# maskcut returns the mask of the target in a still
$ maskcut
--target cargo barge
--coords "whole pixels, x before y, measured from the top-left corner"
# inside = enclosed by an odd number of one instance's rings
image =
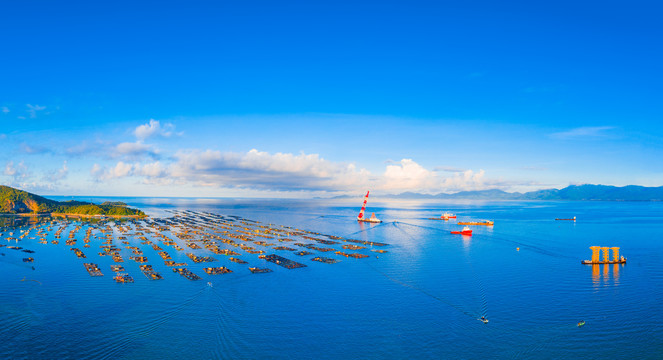
[[[612,264],[626,264],[626,258],[619,255],[619,247],[609,247],[591,246],[590,248],[592,251],[592,260],[582,260],[581,263],[587,265]],[[609,253],[612,249],[613,256],[612,261],[609,257]],[[603,253],[603,259],[600,258],[601,250]]]
[[[478,225],[489,226],[493,226],[495,222],[491,221],[482,221],[480,222],[459,222],[456,224],[461,225]]]

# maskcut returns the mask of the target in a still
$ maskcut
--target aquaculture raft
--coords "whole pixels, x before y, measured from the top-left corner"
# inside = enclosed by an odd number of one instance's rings
[[[305,251],[298,251],[300,252],[296,252],[295,255],[302,256],[310,255],[314,253],[306,251]]]
[[[368,255],[356,253],[347,253],[339,251],[336,251],[335,253],[346,257],[359,258],[366,258],[370,256]]]
[[[243,264],[247,264],[248,262],[238,258],[230,257],[229,260],[236,263]]]
[[[164,278],[159,274],[160,273],[154,271],[151,265],[140,265],[140,269],[142,272],[148,279],[153,280],[160,280]]]
[[[329,264],[333,264],[339,262],[339,260],[331,258],[323,257],[315,257],[310,260],[315,261],[316,261]]]
[[[249,270],[253,273],[265,273],[272,272],[272,270],[268,268],[261,268],[253,267],[249,267]]]
[[[213,275],[230,273],[233,271],[223,266],[221,267],[211,267],[203,268],[204,271],[208,274]]]
[[[75,252],[76,256],[80,258],[86,258],[85,254],[79,249],[77,248],[71,248],[70,250]]]
[[[84,265],[89,274],[94,277],[99,276],[103,276],[103,274],[100,270],[97,264],[91,263],[84,263]]]
[[[271,262],[286,268],[289,269],[299,268],[302,267],[306,267],[307,265],[302,264],[285,258],[278,255],[261,255],[260,258]]]
[[[173,268],[173,272],[177,272],[178,273],[182,276],[190,280],[199,280],[202,278],[185,268]]]
[[[125,273],[118,273],[114,278],[114,280],[118,283],[133,283],[134,281],[134,279],[129,275]]]

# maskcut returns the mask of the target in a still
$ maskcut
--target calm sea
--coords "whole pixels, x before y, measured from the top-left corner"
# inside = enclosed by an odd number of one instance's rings
[[[258,259],[258,255],[242,254],[248,265],[236,264],[205,249],[177,251],[148,235],[177,261],[189,262],[188,268],[204,279],[191,282],[170,270],[152,248],[129,236],[128,241],[141,249],[165,280],[149,281],[138,269],[139,264],[128,259],[131,254],[116,238],[115,243],[122,248],[125,271],[134,277],[135,283],[119,284],[112,281],[111,258],[98,256],[102,240],[92,238],[91,248],[82,248],[86,225],[77,233],[78,245],[89,258],[79,260],[64,242],[76,223],[67,226],[58,245],[51,243],[56,226],[49,233],[47,245],[38,243],[35,230],[18,243],[6,241],[10,230],[17,236],[24,227],[2,231],[1,243],[36,251],[32,254],[1,247],[0,268],[0,358],[57,359],[274,359],[373,359],[438,358],[459,359],[512,358],[533,359],[603,358],[663,359],[663,203],[650,202],[496,202],[368,201],[369,210],[385,221],[380,224],[361,224],[354,220],[361,200],[262,200],[114,198],[144,210],[153,217],[173,217],[171,210],[187,210],[239,216],[244,218],[355,239],[389,243],[384,254],[360,250],[371,257],[359,260],[326,253],[301,257],[287,251],[268,251],[308,265],[290,270]],[[579,263],[591,257],[590,245],[617,247],[628,260],[626,265],[588,266]],[[474,226],[471,238],[449,233],[462,228],[453,221],[433,221],[447,210],[458,215],[458,220],[494,220],[494,227]],[[210,264],[193,264],[184,252],[216,257],[215,266],[226,266],[235,272],[223,275],[206,275],[201,269]],[[105,277],[89,277],[82,262],[98,263]],[[342,262],[330,264],[309,261],[314,255],[335,257]],[[248,266],[270,267],[273,273],[250,274]],[[553,220],[576,216],[577,222]],[[32,264],[21,261],[29,255],[36,259]],[[490,321],[486,324],[476,320],[483,315]]]

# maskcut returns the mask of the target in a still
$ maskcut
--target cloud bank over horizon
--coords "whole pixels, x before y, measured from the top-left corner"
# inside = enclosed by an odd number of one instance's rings
[[[255,136],[242,136],[242,146],[252,146],[246,150],[227,142],[234,134],[226,136],[226,146],[213,137],[204,141],[204,131],[189,138],[172,123],[151,119],[129,128],[114,127],[112,131],[102,131],[96,134],[85,133],[75,136],[74,140],[46,142],[25,136],[12,134],[11,139],[15,156],[5,162],[2,173],[3,183],[30,191],[42,191],[52,194],[65,193],[90,193],[106,195],[147,194],[154,196],[268,196],[280,197],[331,196],[355,193],[366,190],[386,194],[396,194],[407,192],[434,194],[476,190],[497,189],[508,191],[527,191],[556,186],[539,180],[541,174],[548,173],[557,165],[553,162],[541,162],[515,166],[507,176],[464,161],[449,161],[449,157],[417,159],[421,151],[402,150],[400,160],[393,160],[393,155],[371,154],[372,161],[366,161],[363,153],[357,157],[350,151],[344,157],[348,160],[331,159],[323,152],[301,150],[297,153],[284,151],[270,151],[254,145],[264,143],[264,135],[254,132]],[[602,137],[604,133],[614,131],[614,126],[573,128],[542,136],[552,142],[564,141],[568,144],[588,138]],[[326,150],[332,156],[345,147],[335,147]],[[525,174],[524,178],[509,177],[519,171]],[[573,180],[563,185],[586,182]],[[393,145],[385,144],[386,149]]]
[[[165,150],[152,140],[160,139],[173,144],[172,138],[184,134],[176,131],[174,123],[163,124],[157,120],[151,119],[146,123],[137,126],[130,132],[137,140],[116,142],[109,138],[95,142],[86,141],[63,149],[50,148],[44,145],[32,145],[22,142],[18,151],[25,155],[64,155],[68,157],[60,168],[42,169],[31,169],[24,160],[6,162],[3,174],[8,185],[26,189],[51,192],[74,187],[64,185],[72,172],[74,163],[80,179],[82,174],[99,188],[102,184],[110,186],[124,182],[165,190],[180,187],[253,191],[280,194],[298,194],[307,193],[336,195],[356,192],[365,189],[387,193],[413,192],[434,193],[504,187],[505,183],[488,179],[484,170],[457,170],[444,177],[437,169],[428,169],[410,158],[404,158],[399,161],[386,161],[383,171],[370,171],[354,162],[329,161],[317,153],[268,152],[253,148],[245,152],[225,151],[207,148],[192,148],[180,149],[176,146]]]

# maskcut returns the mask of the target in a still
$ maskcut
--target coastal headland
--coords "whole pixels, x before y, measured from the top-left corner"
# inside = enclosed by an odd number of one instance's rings
[[[138,218],[147,216],[141,210],[130,208],[125,204],[120,202],[107,202],[100,204],[77,201],[57,201],[45,198],[40,196],[7,186],[0,185],[0,215],[19,216],[39,216],[70,217],[91,218],[100,217],[123,218],[127,217]]]

